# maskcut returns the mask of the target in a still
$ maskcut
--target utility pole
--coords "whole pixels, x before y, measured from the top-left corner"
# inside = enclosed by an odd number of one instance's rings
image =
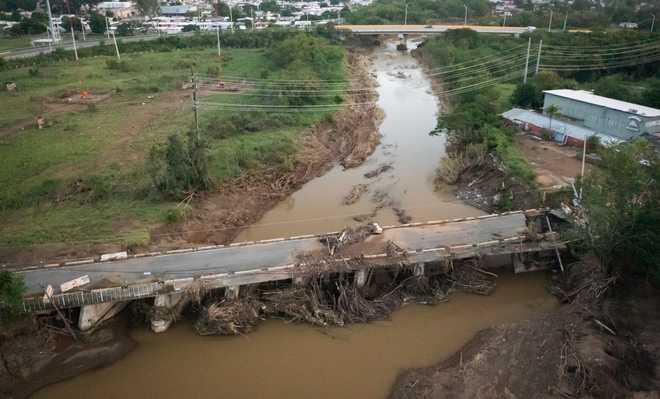
[[[217,47],[218,57],[222,56],[221,55],[221,51],[220,34],[220,27],[218,26],[216,30],[217,36]]]
[[[79,61],[77,50],[77,46],[76,45],[74,29],[73,24],[71,26],[71,33],[73,46],[75,59],[77,61]]]
[[[197,82],[196,78],[194,74],[191,69],[192,80],[193,86],[193,94],[192,99],[193,103],[194,119],[196,131],[196,136],[198,141],[200,139],[199,124],[198,114],[197,93],[198,88],[197,86]]]
[[[229,6],[230,20],[232,33],[234,32],[234,28],[232,12],[232,7],[230,4]]]
[[[535,74],[538,74],[539,72],[541,58],[542,44],[542,38],[539,43],[539,47],[538,52],[536,65]]]
[[[562,31],[566,31],[567,25],[568,11],[565,16],[563,26]]]
[[[504,26],[502,27],[506,26],[506,20],[507,14],[508,13],[504,12],[504,17],[502,26]]]
[[[105,18],[106,26],[106,31],[107,39],[110,39],[110,29],[107,15]]]
[[[254,32],[255,28],[254,12],[253,8],[250,8],[251,15],[251,19],[252,29]]]
[[[581,182],[579,196],[580,201],[582,199],[584,180],[583,182],[585,169],[586,155],[587,141],[587,137],[584,137],[583,142],[583,151],[582,155],[581,172]]]
[[[527,53],[526,58],[526,62],[524,71],[523,84],[526,84],[527,82],[527,77],[529,64],[531,45],[531,36],[528,41]]]
[[[47,9],[49,22],[49,28],[51,35],[51,39],[53,43],[57,41],[57,35],[55,31],[53,22],[51,9],[50,2],[49,0],[46,0]]]
[[[653,33],[654,29],[655,19],[656,19],[655,15],[652,15],[652,22],[650,32]]]
[[[551,8],[550,13],[550,15],[548,28],[548,32],[552,31],[551,30],[553,14],[553,10]]]
[[[408,6],[408,4],[406,1],[405,3],[404,10],[405,8],[404,15],[404,25],[407,25]]]
[[[464,4],[465,11],[464,18],[464,26],[467,25],[468,9],[467,5]]]
[[[114,32],[112,32],[113,42],[114,40],[114,45],[116,50],[116,54],[119,61],[121,60],[119,51],[117,42],[116,37]]]

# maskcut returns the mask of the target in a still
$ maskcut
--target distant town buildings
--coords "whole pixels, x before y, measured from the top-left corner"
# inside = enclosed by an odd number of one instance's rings
[[[96,10],[104,15],[109,12],[115,17],[122,18],[126,18],[139,15],[138,11],[134,3],[129,1],[123,2],[116,2],[112,1],[110,2],[101,2],[96,6]]]

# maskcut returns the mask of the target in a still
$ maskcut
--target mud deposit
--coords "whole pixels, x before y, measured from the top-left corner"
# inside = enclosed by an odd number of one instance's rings
[[[254,332],[244,336],[224,337],[200,337],[194,331],[191,323],[181,322],[165,334],[156,335],[144,329],[133,331],[133,339],[139,344],[134,351],[111,367],[86,373],[74,379],[51,386],[39,392],[34,398],[117,398],[152,397],[166,398],[195,397],[258,398],[385,398],[398,374],[408,368],[429,366],[449,356],[461,347],[479,330],[502,323],[525,319],[535,313],[555,308],[556,300],[545,292],[546,279],[542,273],[518,276],[506,275],[499,277],[496,292],[490,296],[455,293],[448,302],[434,306],[410,305],[394,313],[391,320],[340,328],[317,328],[304,324],[290,324],[275,320],[264,321]]]

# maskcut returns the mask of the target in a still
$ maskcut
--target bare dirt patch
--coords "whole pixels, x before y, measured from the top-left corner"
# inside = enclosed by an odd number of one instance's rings
[[[533,167],[537,175],[537,183],[542,187],[549,187],[557,185],[566,185],[575,181],[576,176],[580,176],[581,166],[581,162],[577,157],[579,149],[557,145],[556,143],[538,140],[528,135],[517,135],[515,139],[516,144],[525,157]],[[585,174],[591,169],[591,165],[587,163]]]
[[[114,95],[113,91],[102,93],[68,91],[58,97],[47,98],[44,102],[44,112],[47,114],[55,114],[68,112],[85,110],[90,105],[99,103],[109,99]]]

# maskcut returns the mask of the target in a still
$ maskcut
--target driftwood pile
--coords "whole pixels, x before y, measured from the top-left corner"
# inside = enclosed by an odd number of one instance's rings
[[[201,335],[241,335],[249,332],[253,330],[261,319],[259,312],[259,302],[248,300],[224,300],[219,302],[211,304],[203,308],[195,324],[196,331]]]
[[[304,284],[282,289],[255,290],[235,300],[213,299],[202,306],[194,328],[201,334],[237,335],[250,332],[260,320],[271,318],[281,318],[291,322],[303,322],[322,327],[337,326],[387,319],[393,311],[407,303],[436,304],[448,300],[449,292],[456,287],[486,295],[485,280],[479,272],[477,281],[468,285],[466,273],[449,279],[445,274],[432,277],[414,275],[411,269],[398,269],[392,272],[386,272],[388,282],[379,281],[377,286],[369,276],[365,287],[358,287],[351,273],[337,272],[330,279],[320,274],[306,277]],[[367,296],[367,292],[377,293]]]

